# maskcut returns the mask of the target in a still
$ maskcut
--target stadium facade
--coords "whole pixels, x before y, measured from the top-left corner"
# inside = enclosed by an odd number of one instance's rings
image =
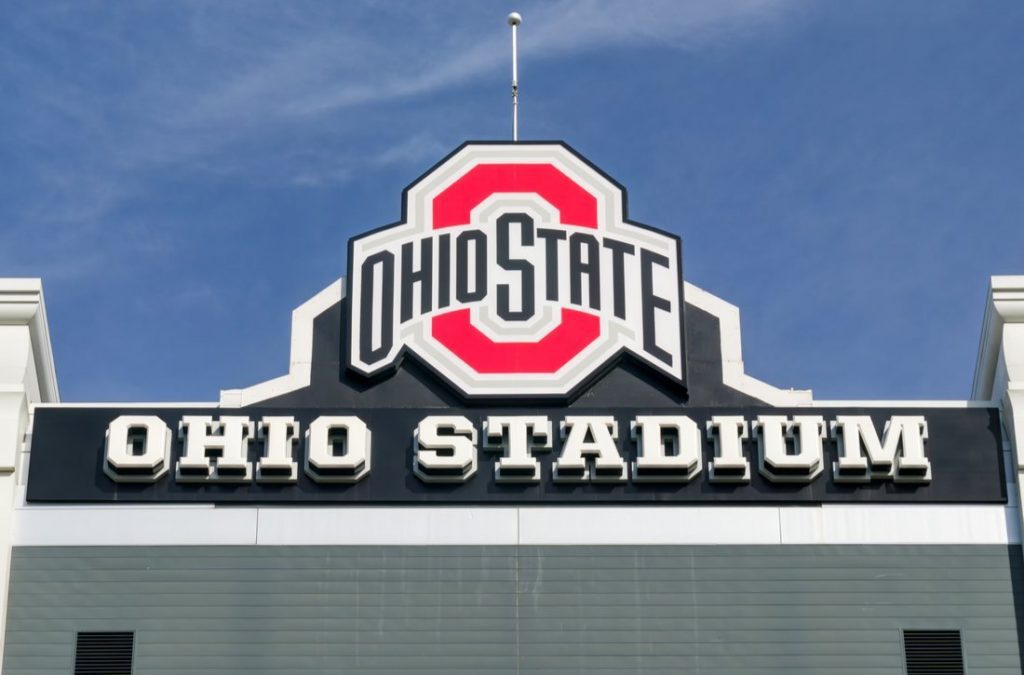
[[[469,143],[453,152],[403,192],[402,221],[352,239],[346,275],[294,311],[288,373],[203,403],[60,403],[40,281],[0,279],[0,521],[4,673],[657,673],[772,674],[1021,673],[1023,583],[1019,451],[1024,443],[1024,277],[992,277],[971,397],[961,401],[818,401],[807,391],[777,388],[744,374],[737,308],[683,280],[682,244],[676,236],[628,220],[624,188],[562,143]]]

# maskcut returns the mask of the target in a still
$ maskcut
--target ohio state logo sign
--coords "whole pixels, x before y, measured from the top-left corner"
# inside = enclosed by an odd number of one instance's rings
[[[626,220],[624,189],[565,145],[548,143],[465,144],[403,192],[403,221],[350,240],[348,367],[370,378],[396,368],[407,350],[468,398],[568,398],[626,354],[683,386],[685,382],[680,241],[677,237]]]

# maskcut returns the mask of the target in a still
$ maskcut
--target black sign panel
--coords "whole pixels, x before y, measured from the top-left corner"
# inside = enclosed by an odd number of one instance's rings
[[[458,504],[789,503],[1006,503],[999,414],[995,408],[930,408],[866,409],[744,407],[611,409],[563,408],[545,410],[401,408],[392,409],[168,408],[39,408],[35,412],[27,499],[31,502],[346,503],[375,504],[426,503]],[[928,484],[905,484],[882,479],[863,484],[835,482],[832,465],[839,452],[831,435],[824,441],[825,470],[809,484],[772,483],[758,472],[758,444],[750,438],[742,446],[752,467],[749,484],[721,484],[708,481],[708,463],[714,456],[714,444],[703,435],[703,470],[686,484],[633,483],[557,483],[552,480],[552,463],[560,456],[559,422],[567,415],[614,415],[619,426],[618,449],[626,463],[636,460],[637,448],[629,433],[630,421],[638,415],[687,415],[703,429],[712,415],[738,415],[752,421],[758,415],[821,415],[827,422],[840,415],[870,415],[879,436],[892,415],[922,415],[928,424],[925,452],[932,467]],[[366,423],[371,431],[372,470],[356,484],[319,484],[302,472],[304,447],[299,441],[293,451],[300,470],[296,484],[243,483],[239,484],[182,483],[175,480],[173,465],[182,454],[182,441],[176,435],[171,447],[172,469],[152,484],[116,482],[104,473],[105,434],[109,423],[120,415],[156,415],[175,431],[183,415],[218,416],[244,415],[255,421],[266,415],[294,415],[304,431],[314,418],[325,415],[355,415]],[[541,478],[538,484],[501,484],[494,480],[494,465],[498,454],[478,445],[478,470],[463,483],[436,484],[424,482],[413,473],[414,431],[422,418],[437,415],[463,415],[474,422],[480,440],[483,420],[490,414],[549,416],[556,431],[553,450],[535,454],[541,465]],[[264,453],[260,440],[249,443],[249,460],[256,461]]]

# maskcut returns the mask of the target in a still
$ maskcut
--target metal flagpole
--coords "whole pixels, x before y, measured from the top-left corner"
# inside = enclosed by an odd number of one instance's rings
[[[518,74],[517,33],[518,26],[522,23],[522,17],[518,12],[513,12],[508,15],[507,21],[512,30],[512,95],[513,117],[513,142],[518,141]]]

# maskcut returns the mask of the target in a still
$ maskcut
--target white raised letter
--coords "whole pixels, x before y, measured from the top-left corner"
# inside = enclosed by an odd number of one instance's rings
[[[931,481],[931,467],[924,451],[924,442],[928,436],[927,422],[923,416],[892,416],[885,424],[881,442],[870,416],[839,415],[831,425],[833,435],[837,440],[839,459],[834,464],[834,477],[837,482],[868,482],[873,479],[891,479],[896,482],[927,483]]]
[[[632,471],[634,482],[688,482],[701,471],[702,463],[701,458],[702,440],[700,428],[693,420],[685,416],[638,416],[631,424],[632,436],[638,444],[638,455]]]
[[[488,449],[502,452],[502,456],[495,463],[495,481],[501,483],[535,483],[540,481],[540,464],[533,455],[532,451],[549,451],[552,446],[552,424],[545,416],[488,416],[484,423],[485,434],[488,441]]]
[[[476,431],[471,420],[462,416],[430,416],[420,422],[414,434],[413,445],[413,468],[415,475],[425,482],[466,482],[477,470],[477,442]]]
[[[627,477],[627,466],[619,453],[617,446],[617,423],[612,416],[567,416],[560,426],[564,441],[561,454],[553,467],[552,477],[555,482],[624,482]],[[593,456],[593,472],[588,467],[588,460]]]
[[[356,483],[369,473],[371,465],[370,432],[365,423],[356,416],[322,416],[311,422],[306,433],[306,455],[305,472],[315,481],[321,483]]]
[[[748,438],[748,427],[744,418],[737,416],[713,416],[706,426],[708,438],[715,442],[715,456],[709,464],[708,478],[711,482],[728,483],[747,483],[750,479],[750,465],[743,453],[742,440]]]
[[[104,472],[112,479],[119,482],[137,482],[154,483],[168,471],[170,463],[171,431],[160,417],[152,416],[130,416],[124,415],[118,417],[109,424],[106,434]]]
[[[293,458],[293,447],[298,433],[299,425],[292,416],[264,416],[257,426],[257,435],[264,445],[264,453],[257,463],[255,477],[257,482],[292,483],[297,481],[297,464]]]
[[[773,415],[759,415],[753,425],[760,449],[759,470],[769,481],[807,483],[815,479],[823,470],[823,439],[825,435],[824,419],[819,416],[794,416],[791,421],[787,416]],[[793,452],[788,452],[787,442],[792,442]]]
[[[223,416],[216,422],[209,416],[183,416],[179,426],[179,435],[184,441],[183,453],[177,464],[176,477],[179,482],[249,482],[252,477],[252,466],[247,457],[248,444],[254,433],[254,424],[245,416]],[[217,457],[210,457],[208,452],[212,450],[220,451]]]

